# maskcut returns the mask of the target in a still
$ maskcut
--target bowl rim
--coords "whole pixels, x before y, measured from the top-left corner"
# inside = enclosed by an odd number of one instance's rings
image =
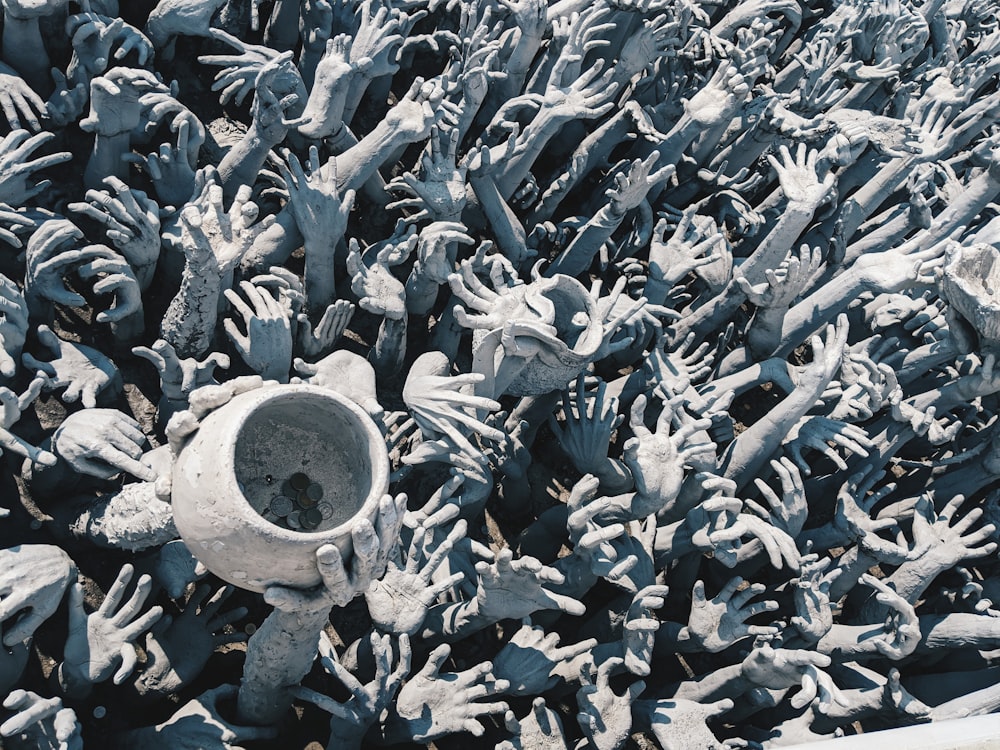
[[[247,395],[248,408],[240,414],[233,426],[232,437],[224,455],[224,467],[234,483],[239,505],[244,519],[248,524],[270,537],[301,544],[325,542],[350,534],[353,523],[359,518],[374,519],[388,487],[390,468],[388,453],[382,433],[369,415],[354,401],[331,389],[305,384],[281,384],[243,393],[228,403]],[[316,396],[329,401],[349,413],[368,438],[368,453],[371,465],[371,490],[353,517],[335,527],[321,531],[306,532],[283,528],[266,520],[250,503],[240,488],[236,476],[236,464],[235,453],[240,434],[248,419],[263,407],[295,398],[303,393]]]

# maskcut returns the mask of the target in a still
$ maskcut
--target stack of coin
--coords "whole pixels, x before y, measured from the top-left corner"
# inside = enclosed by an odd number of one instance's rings
[[[305,473],[296,472],[283,484],[281,493],[274,496],[269,505],[262,513],[263,518],[278,526],[295,530],[312,531],[318,528],[323,521],[332,517],[333,509],[331,503],[322,501],[324,492],[322,486],[312,481]]]

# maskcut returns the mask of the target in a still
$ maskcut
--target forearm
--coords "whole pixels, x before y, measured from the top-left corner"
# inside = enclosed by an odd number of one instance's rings
[[[334,264],[337,241],[341,240],[342,234],[338,236],[314,237],[306,238],[304,248],[305,259],[304,272],[304,282],[309,310],[319,314],[336,300]]]
[[[775,356],[786,357],[826,323],[834,319],[839,312],[846,308],[864,292],[870,290],[870,286],[859,272],[853,269],[849,269],[821,287],[790,309],[784,318],[779,346],[773,353]]]
[[[546,271],[546,275],[563,274],[575,277],[587,270],[600,249],[624,219],[625,215],[617,212],[611,204],[603,206],[586,224],[567,247],[555,260]]]
[[[299,28],[298,30],[300,0],[276,0],[264,33],[264,42],[267,46],[279,51],[293,50],[299,39]]]
[[[2,38],[2,59],[22,76],[27,83],[41,96],[47,96],[53,88],[53,83],[50,77],[50,63],[39,26],[38,19],[16,19],[8,13],[4,13],[4,20]]]
[[[505,199],[509,199],[516,189],[527,177],[532,166],[548,144],[551,139],[556,136],[567,119],[550,117],[542,110],[525,129],[519,138],[513,155],[508,162],[507,168],[496,176],[496,181],[499,192]]]
[[[742,665],[738,664],[721,668],[702,676],[687,680],[676,685],[672,691],[668,686],[664,694],[674,699],[689,700],[704,703],[714,702],[723,698],[736,698],[755,686],[742,676]]]
[[[237,703],[240,718],[245,721],[263,725],[278,721],[292,703],[291,686],[297,685],[308,672],[315,658],[321,633],[328,620],[329,607],[318,607],[294,612],[273,611],[248,642],[242,681]]]
[[[405,352],[407,325],[407,318],[405,313],[400,319],[384,318],[380,326],[377,339],[372,352],[372,363],[378,373],[397,373],[402,366]]]
[[[862,658],[867,655],[881,656],[875,647],[876,639],[881,635],[879,625],[851,625],[833,624],[829,631],[824,635],[814,647],[817,652],[829,655],[841,661]]]
[[[311,121],[299,127],[299,132],[307,138],[320,139],[337,134],[344,126],[344,115],[348,93],[353,87],[360,76],[354,73],[349,73],[333,81],[321,80],[313,85],[303,113],[303,117],[310,117]]]
[[[690,532],[684,520],[680,520],[658,526],[655,533],[653,548],[654,561],[657,569],[662,569],[673,560],[695,551]]]
[[[906,561],[886,579],[886,583],[901,597],[909,603],[915,605],[927,588],[936,577],[946,570],[950,569],[957,561],[951,560],[938,560],[930,553],[926,553],[915,560]]]
[[[230,149],[218,166],[218,173],[227,198],[231,200],[241,185],[253,185],[270,151],[277,143],[263,138],[257,129],[256,124],[252,124],[241,141]]]
[[[199,357],[209,350],[218,318],[219,303],[222,296],[222,280],[217,271],[204,267],[196,267],[186,264],[179,290],[169,305],[162,321],[160,331],[161,337],[173,345],[181,357]]]
[[[364,137],[341,154],[337,159],[338,173],[338,188],[342,193],[350,189],[357,190],[371,177],[376,174],[379,168],[392,153],[409,142],[384,120]]]
[[[97,134],[94,143],[91,155],[84,172],[84,183],[87,188],[97,190],[107,187],[103,181],[106,177],[113,176],[123,179],[127,177],[128,165],[122,160],[121,155],[131,153],[130,133],[127,131],[111,135]]]
[[[804,414],[813,406],[825,387],[826,381],[818,387],[798,387],[765,415],[737,437],[722,459],[723,476],[736,482],[738,489],[744,487],[758,474],[766,462],[779,448],[783,439]]]
[[[480,207],[493,229],[493,234],[500,252],[515,264],[522,262],[526,256],[527,235],[522,224],[500,192],[493,177],[489,175],[475,175],[468,178]]]
[[[938,649],[958,649],[969,648],[988,651],[1000,648],[1000,618],[985,615],[957,612],[948,614],[926,615],[919,617],[921,639],[916,651],[924,653]]]
[[[765,271],[777,269],[811,221],[816,208],[814,205],[791,200],[784,209],[778,222],[756,249],[739,268],[739,273],[752,284],[758,284],[766,281]]]

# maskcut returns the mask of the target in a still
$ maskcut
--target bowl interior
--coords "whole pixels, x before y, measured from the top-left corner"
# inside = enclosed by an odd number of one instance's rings
[[[276,496],[289,494],[288,480],[295,474],[303,474],[323,489],[321,503],[331,506],[317,528],[302,529],[302,533],[316,533],[330,530],[348,521],[361,510],[372,489],[373,453],[369,431],[374,425],[366,426],[356,414],[336,401],[318,394],[299,392],[292,398],[275,399],[263,404],[246,417],[236,441],[234,463],[236,478],[243,496],[256,512],[271,521],[272,516],[264,514]]]

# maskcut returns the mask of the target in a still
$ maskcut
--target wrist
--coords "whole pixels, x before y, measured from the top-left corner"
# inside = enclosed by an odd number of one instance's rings
[[[63,660],[59,665],[56,672],[56,677],[61,691],[68,697],[75,699],[86,698],[92,690],[93,684],[82,670]]]

